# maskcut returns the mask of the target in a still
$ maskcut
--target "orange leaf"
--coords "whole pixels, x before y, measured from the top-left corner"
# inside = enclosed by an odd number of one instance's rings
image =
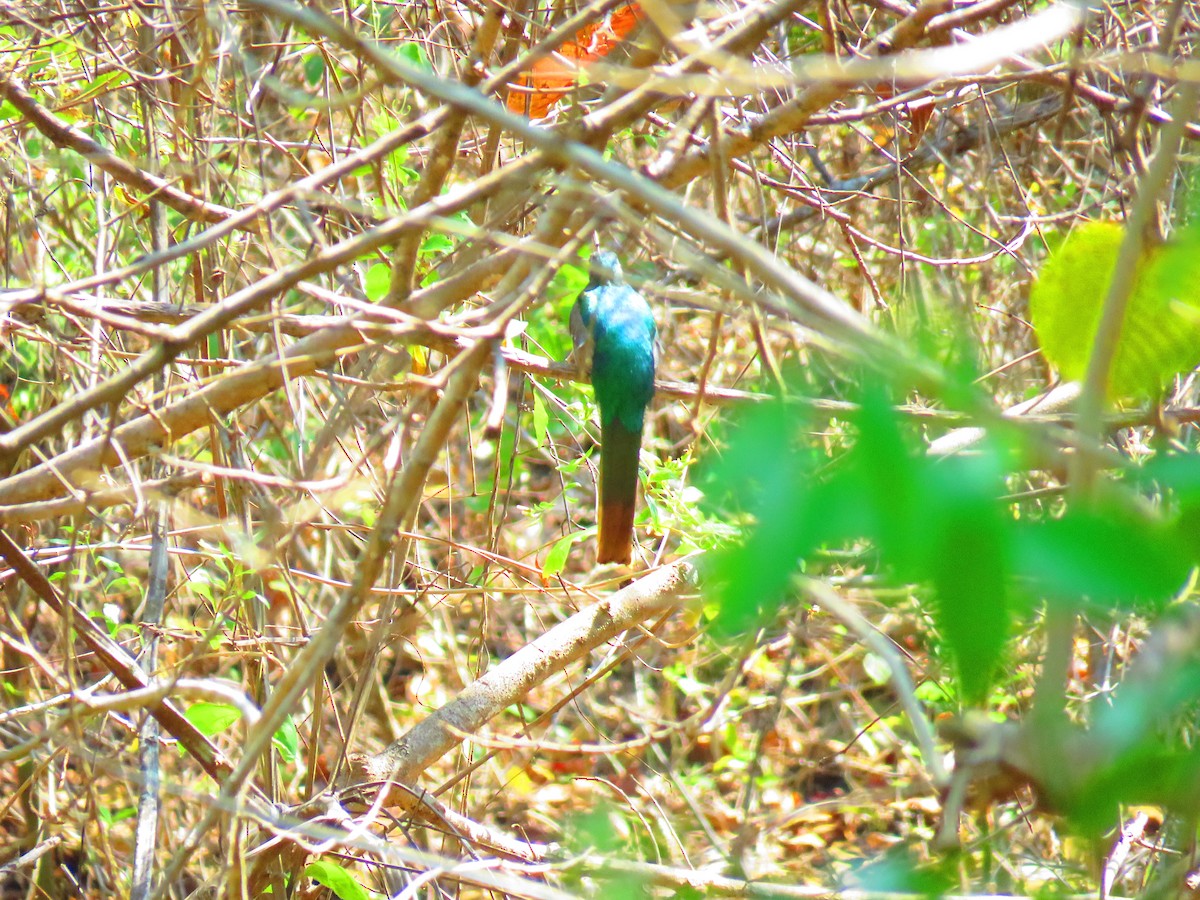
[[[610,12],[597,22],[589,24],[577,32],[573,41],[567,41],[550,56],[537,60],[529,71],[520,74],[515,82],[510,84],[506,104],[510,111],[534,118],[543,118],[554,103],[578,83],[580,70],[583,65],[605,57],[629,34],[644,15],[637,3],[631,3]]]
[[[911,135],[909,141],[909,148],[913,149],[925,133],[935,108],[933,98],[929,97],[907,104],[907,109],[911,130]]]

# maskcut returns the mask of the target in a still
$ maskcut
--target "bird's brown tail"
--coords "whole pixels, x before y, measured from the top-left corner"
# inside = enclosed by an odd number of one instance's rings
[[[642,433],[629,430],[615,417],[611,422],[602,425],[602,439],[600,469],[598,563],[630,563],[632,556],[633,529],[638,481],[639,456]]]

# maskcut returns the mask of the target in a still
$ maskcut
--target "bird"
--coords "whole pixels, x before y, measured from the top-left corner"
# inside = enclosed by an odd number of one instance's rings
[[[656,327],[650,305],[637,290],[625,283],[618,257],[612,251],[600,251],[593,258],[592,278],[577,299],[570,316],[574,361],[581,375],[590,377],[600,414],[601,430],[598,515],[599,525],[597,564],[631,562],[640,450],[647,411],[653,397],[657,358]]]

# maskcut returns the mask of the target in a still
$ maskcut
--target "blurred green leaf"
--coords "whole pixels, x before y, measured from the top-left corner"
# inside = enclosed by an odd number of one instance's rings
[[[1123,233],[1120,225],[1107,222],[1092,222],[1083,224],[1070,233],[1046,259],[1031,290],[1030,313],[1043,353],[1066,379],[1081,380],[1085,374],[1103,301],[1111,279]]]
[[[587,285],[589,278],[588,271],[582,266],[571,264],[563,264],[555,274],[548,289],[548,295],[557,301],[569,298],[572,304],[577,296]]]
[[[621,849],[623,842],[622,832],[627,831],[629,827],[625,816],[622,811],[608,803],[599,803],[593,810],[572,815],[565,824],[564,835],[566,845],[574,850],[583,851],[593,850],[605,854],[613,854]]]
[[[1011,617],[1009,590],[1013,530],[1011,517],[998,500],[1004,484],[996,456],[987,452],[975,457],[957,457],[931,466],[925,489],[929,543],[925,569],[935,591],[934,619],[954,658],[964,699],[971,703],[981,704],[987,697],[1008,636]]]
[[[438,233],[431,233],[423,240],[419,251],[420,255],[432,255],[449,252],[454,249],[454,243],[451,238],[446,235]]]
[[[1091,731],[1108,751],[1114,754],[1126,751],[1149,739],[1158,744],[1160,729],[1174,717],[1184,712],[1200,698],[1200,660],[1178,655],[1167,658],[1134,661],[1134,667],[1149,665],[1155,668],[1154,677],[1133,679],[1122,684],[1112,703],[1101,706],[1094,714]],[[1173,627],[1164,622],[1161,627]]]
[[[531,342],[552,359],[565,360],[573,347],[568,323],[570,312],[579,294],[587,284],[589,276],[585,268],[571,264],[565,264],[556,273],[545,293],[548,302],[542,304],[529,316],[526,335]]]
[[[1134,473],[1134,483],[1146,491],[1156,487],[1169,491],[1179,500],[1185,502],[1200,502],[1200,454],[1188,453],[1170,453],[1157,455]]]
[[[1175,514],[1172,523],[1174,534],[1187,551],[1193,564],[1200,563],[1200,455],[1193,453],[1158,454],[1144,466],[1135,471],[1133,482],[1143,491],[1153,494],[1161,494],[1161,501]]]
[[[539,392],[533,391],[533,404],[532,417],[535,446],[541,447],[546,444],[549,424],[549,415],[545,403]]]
[[[1026,523],[1016,533],[1016,567],[1036,593],[1074,605],[1083,600],[1104,606],[1160,605],[1174,596],[1185,584],[1191,568],[1191,554],[1169,524],[1151,512],[1138,508],[1132,501],[1111,495],[1090,508],[1071,507],[1058,519]]]
[[[938,867],[922,866],[907,848],[896,847],[863,864],[852,872],[847,881],[866,893],[913,895],[931,897],[940,897],[952,891],[956,883],[952,866],[949,861]]]
[[[858,419],[859,435],[852,451],[853,477],[861,481],[861,493],[851,484],[847,496],[827,498],[826,503],[836,506],[849,505],[862,517],[858,535],[870,538],[903,579],[918,580],[926,551],[927,529],[921,519],[921,511],[930,498],[922,496],[921,463],[902,433],[899,420],[883,391],[873,384],[865,390]]]
[[[877,388],[866,391],[856,423],[860,431],[851,452],[833,464],[827,477],[815,477],[802,452],[794,452],[796,417],[781,403],[753,411],[742,424],[721,464],[716,481],[735,485],[744,509],[756,520],[745,542],[717,557],[718,624],[734,631],[748,627],[759,615],[772,613],[782,601],[802,556],[817,546],[870,541],[886,571],[902,581],[932,584],[936,595],[935,618],[957,667],[964,696],[977,703],[985,699],[1003,650],[1011,619],[1009,592],[1012,520],[999,500],[1003,487],[1003,467],[996,453],[935,462],[914,450],[885,392]]]
[[[1151,737],[1094,773],[1066,798],[1065,812],[1074,828],[1096,839],[1110,832],[1122,806],[1145,805],[1160,805],[1195,821],[1200,809],[1200,750],[1164,747],[1158,739]]]
[[[714,565],[714,580],[719,611],[715,626],[718,632],[735,633],[750,628],[761,615],[773,613],[785,597],[801,556],[810,550],[814,527],[806,523],[805,454],[795,446],[794,415],[783,403],[773,401],[750,411],[714,474],[714,481],[726,492],[735,492],[742,499],[741,506],[756,519],[745,542],[718,553]]]

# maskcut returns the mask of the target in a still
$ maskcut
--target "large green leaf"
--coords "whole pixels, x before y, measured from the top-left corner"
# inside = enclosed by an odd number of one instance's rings
[[[1200,363],[1200,261],[1200,235],[1189,233],[1173,244],[1146,249],[1136,272],[1109,379],[1110,398],[1140,398],[1154,395],[1169,378]],[[1030,294],[1030,315],[1044,354],[1066,380],[1083,380],[1125,229],[1111,222],[1090,222],[1077,227],[1047,259]]]

